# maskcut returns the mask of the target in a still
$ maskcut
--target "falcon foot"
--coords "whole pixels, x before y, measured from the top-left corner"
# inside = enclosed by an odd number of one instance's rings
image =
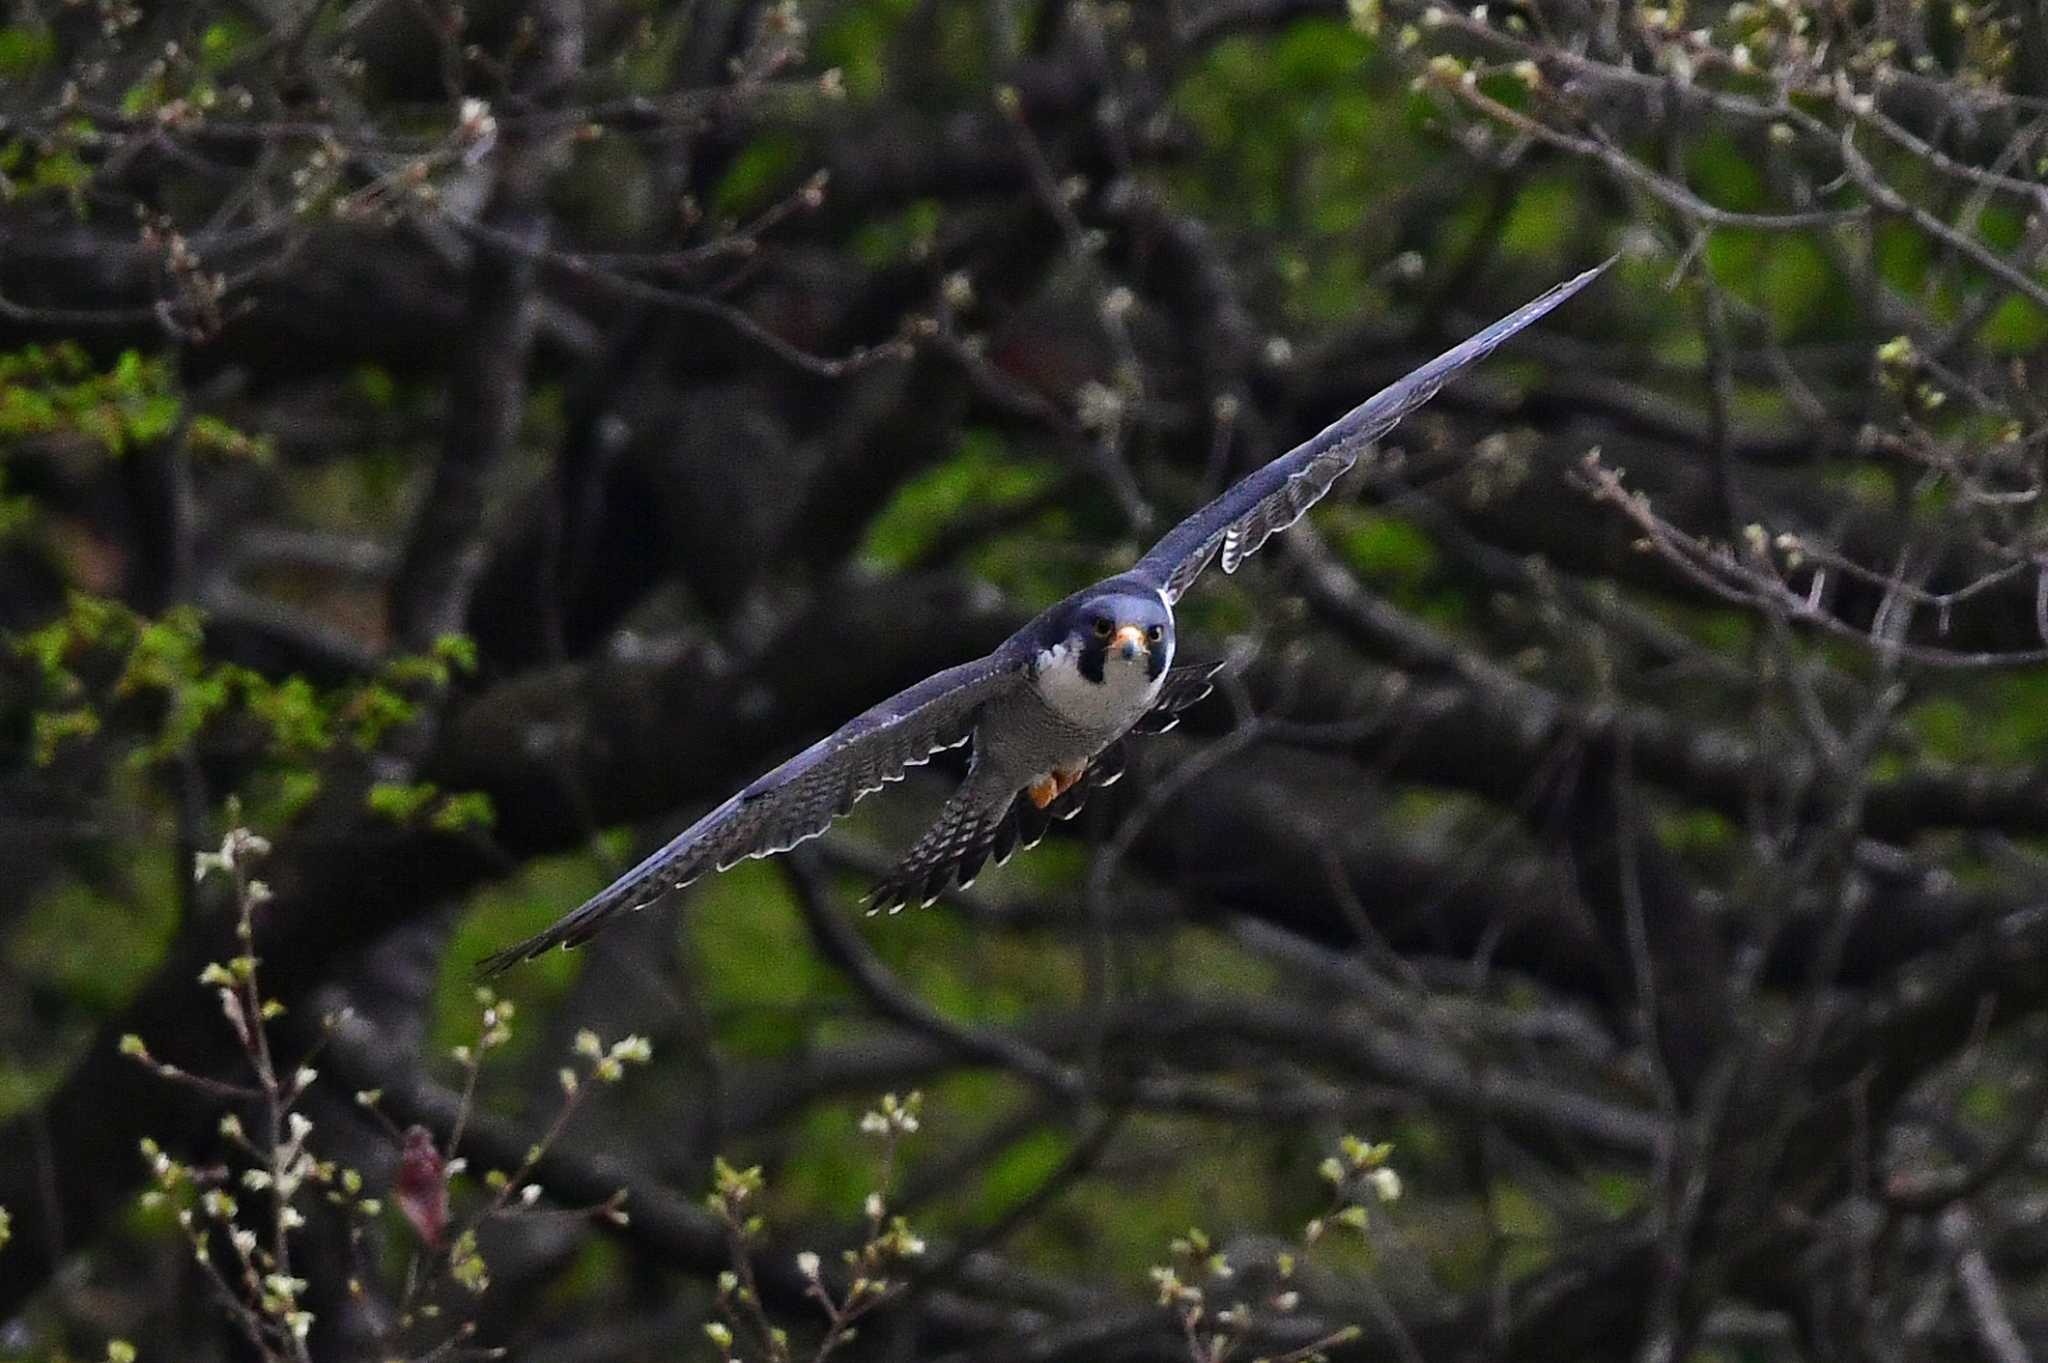
[[[1069,769],[1055,768],[1050,774],[1035,781],[1026,788],[1026,795],[1038,809],[1044,810],[1076,783],[1088,771],[1085,763]]]

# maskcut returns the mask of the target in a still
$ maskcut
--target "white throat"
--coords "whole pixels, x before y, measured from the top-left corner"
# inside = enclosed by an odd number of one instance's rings
[[[1035,678],[1039,694],[1051,710],[1069,723],[1088,731],[1116,734],[1135,722],[1150,706],[1166,673],[1163,667],[1157,680],[1147,675],[1150,660],[1143,654],[1128,660],[1113,649],[1104,660],[1103,679],[1096,683],[1082,674],[1078,651],[1062,643],[1040,654]]]

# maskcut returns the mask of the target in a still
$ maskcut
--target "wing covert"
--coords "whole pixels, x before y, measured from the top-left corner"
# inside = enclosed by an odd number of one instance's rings
[[[1230,573],[1272,535],[1298,521],[1353,466],[1363,449],[1429,400],[1451,378],[1585,288],[1614,262],[1610,260],[1558,285],[1370,397],[1308,441],[1253,472],[1171,530],[1135,566],[1133,571],[1158,586],[1172,603],[1178,599],[1211,561],[1220,557],[1224,572]]]
[[[938,752],[968,741],[982,704],[1018,681],[1020,674],[1001,652],[943,671],[878,704],[762,776],[706,814],[591,899],[541,933],[481,961],[480,974],[493,975],[556,946],[582,945],[616,914],[650,904],[663,893],[747,858],[772,855],[822,833],[862,797],[903,776]]]

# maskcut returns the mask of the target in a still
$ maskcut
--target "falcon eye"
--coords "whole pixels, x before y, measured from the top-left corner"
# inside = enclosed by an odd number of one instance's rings
[[[1105,639],[1109,638],[1113,631],[1113,622],[1105,617],[1097,617],[1094,621],[1094,631],[1097,637]]]
[[[1148,642],[1155,644],[1160,642],[1163,637],[1163,627],[1155,624],[1146,631],[1146,635]]]

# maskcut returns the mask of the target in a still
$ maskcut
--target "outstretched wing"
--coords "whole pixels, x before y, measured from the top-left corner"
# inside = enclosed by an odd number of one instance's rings
[[[1290,526],[1327,493],[1336,480],[1353,466],[1363,449],[1433,397],[1449,379],[1585,288],[1612,264],[1612,259],[1552,289],[1372,396],[1311,439],[1243,479],[1171,530],[1134,566],[1134,571],[1176,601],[1213,558],[1220,556],[1224,572],[1231,572],[1275,533]]]
[[[1150,709],[1131,727],[1132,734],[1153,735],[1167,733],[1179,724],[1182,712],[1209,696],[1214,691],[1215,679],[1227,664],[1227,659],[1211,663],[1178,667],[1169,671]]]
[[[926,763],[933,754],[967,741],[982,705],[1008,688],[1023,684],[1021,671],[1000,651],[987,657],[943,671],[873,707],[726,800],[598,894],[540,934],[486,958],[478,969],[489,976],[554,947],[581,945],[617,913],[641,907],[713,870],[723,870],[743,859],[773,855],[821,833],[865,795],[903,777],[908,768]]]

